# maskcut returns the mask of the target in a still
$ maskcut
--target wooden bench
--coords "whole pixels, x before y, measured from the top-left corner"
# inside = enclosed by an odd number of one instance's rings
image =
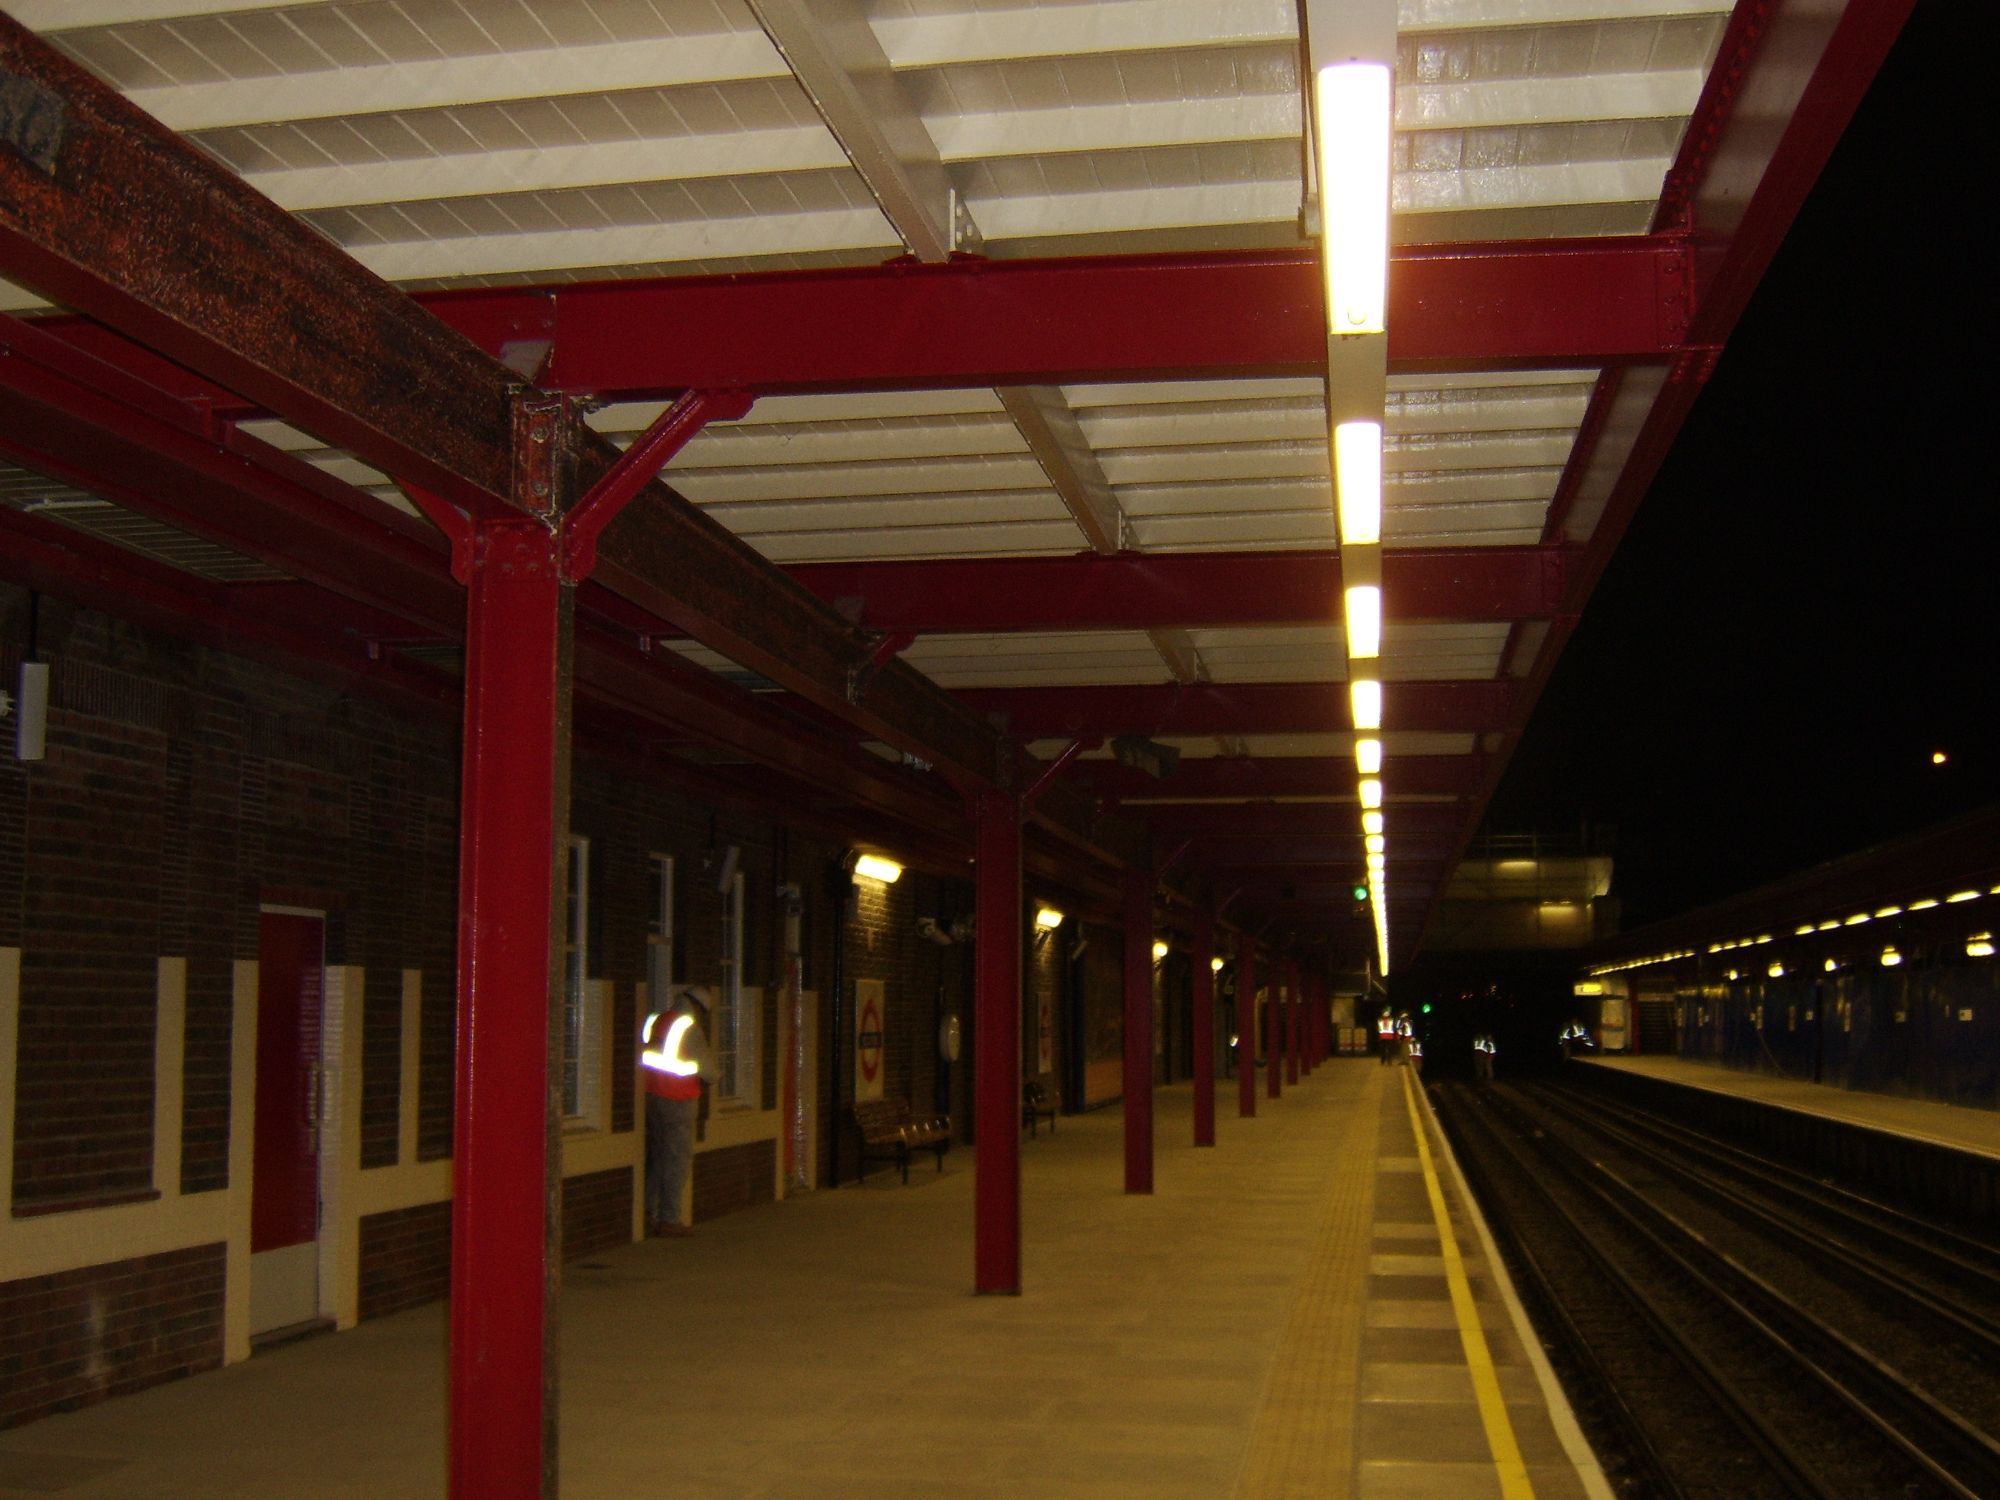
[[[1030,1129],[1031,1136],[1038,1136],[1038,1118],[1047,1116],[1054,1133],[1057,1116],[1057,1097],[1052,1083],[1046,1083],[1039,1076],[1023,1080],[1023,1124]]]
[[[911,1151],[927,1148],[936,1152],[938,1171],[942,1171],[942,1160],[951,1143],[952,1131],[950,1116],[915,1118],[906,1100],[858,1101],[853,1107],[853,1117],[861,1135],[861,1176],[865,1180],[866,1163],[871,1160],[892,1160],[899,1165],[905,1185],[908,1181]]]

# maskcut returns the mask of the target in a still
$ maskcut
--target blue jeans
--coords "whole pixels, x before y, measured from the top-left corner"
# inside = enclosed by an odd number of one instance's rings
[[[691,1159],[699,1100],[668,1099],[646,1094],[646,1155],[645,1206],[648,1223],[679,1223],[682,1192]]]

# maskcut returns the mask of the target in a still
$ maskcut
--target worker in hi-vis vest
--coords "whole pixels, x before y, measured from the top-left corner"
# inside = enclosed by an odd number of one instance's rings
[[[1475,1070],[1475,1080],[1480,1081],[1492,1081],[1494,1074],[1494,1060],[1497,1050],[1496,1044],[1490,1035],[1482,1033],[1475,1037],[1473,1042]]]
[[[645,1207],[650,1236],[683,1236],[693,1232],[681,1219],[681,1202],[706,1089],[711,1085],[715,1068],[706,1033],[708,1007],[694,990],[679,990],[668,1007],[647,1016],[642,1032],[640,1061],[646,1084],[646,1158]]]
[[[1399,1052],[1399,1043],[1396,1022],[1389,1007],[1384,1006],[1376,1023],[1379,1064],[1386,1065],[1390,1064]]]

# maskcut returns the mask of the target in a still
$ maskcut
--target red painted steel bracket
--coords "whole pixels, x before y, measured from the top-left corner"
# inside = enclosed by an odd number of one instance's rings
[[[710,421],[738,419],[748,411],[755,397],[744,391],[689,391],[679,398],[619,457],[565,515],[557,517],[554,485],[546,475],[526,474],[524,487],[542,520],[557,532],[562,581],[574,585],[589,577],[597,561],[597,543],[604,529],[657,474],[660,468]],[[408,481],[398,481],[401,489],[452,543],[452,574],[462,585],[468,582],[481,529],[476,519],[429,490]],[[528,425],[529,452],[552,455],[563,396],[523,396],[522,413]]]
[[[398,482],[398,487],[446,537],[451,545],[451,574],[460,585],[469,585],[473,566],[473,545],[476,529],[473,519],[448,501],[421,486],[405,480]]]
[[[1061,751],[1023,794],[1022,801],[1024,811],[1035,803],[1038,799],[1082,752],[1095,749],[1103,743],[1102,736],[1074,740]]]
[[[858,703],[872,680],[891,661],[910,645],[916,638],[912,632],[892,631],[874,637],[866,658],[850,665],[847,670],[846,697],[850,704]]]
[[[625,450],[569,512],[562,525],[562,573],[565,581],[574,584],[588,577],[595,567],[597,542],[604,529],[644,487],[656,477],[662,467],[711,421],[737,420],[747,413],[755,397],[745,390],[694,390],[683,393]]]

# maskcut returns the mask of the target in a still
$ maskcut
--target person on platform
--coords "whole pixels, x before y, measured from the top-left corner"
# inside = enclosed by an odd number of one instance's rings
[[[1565,1029],[1559,1039],[1563,1061],[1567,1062],[1578,1049],[1590,1049],[1595,1047],[1587,1029],[1580,1022],[1572,1020]]]
[[[1397,1060],[1407,1066],[1413,1059],[1421,1057],[1421,1049],[1417,1044],[1413,1025],[1409,1013],[1403,1012],[1396,1019],[1396,1042]]]
[[[1473,1041],[1475,1072],[1475,1079],[1480,1082],[1492,1082],[1494,1075],[1494,1060],[1497,1050],[1495,1042],[1489,1034],[1481,1033]]]
[[[708,1011],[698,992],[681,989],[666,1008],[648,1016],[642,1032],[641,1064],[646,1084],[646,1154],[645,1207],[649,1235],[680,1237],[694,1232],[681,1221],[681,1201],[698,1127],[705,1118],[715,1066],[706,1035]]]
[[[1389,1007],[1384,1006],[1376,1023],[1376,1036],[1378,1048],[1378,1062],[1384,1066],[1389,1065],[1394,1059],[1399,1047],[1399,1043],[1395,1020]]]
[[[1406,1040],[1406,1064],[1416,1076],[1420,1078],[1423,1053],[1423,1048],[1420,1040],[1413,1035]]]

